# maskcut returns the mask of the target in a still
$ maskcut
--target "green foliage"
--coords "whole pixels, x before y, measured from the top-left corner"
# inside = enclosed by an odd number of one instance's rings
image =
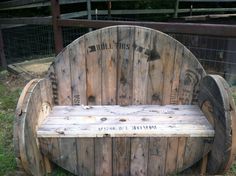
[[[14,111],[18,97],[19,97],[19,89],[13,90],[10,89],[6,86],[1,83],[0,84],[0,164],[0,175],[4,175],[9,172],[15,170],[16,166],[14,154],[13,139],[13,131]]]

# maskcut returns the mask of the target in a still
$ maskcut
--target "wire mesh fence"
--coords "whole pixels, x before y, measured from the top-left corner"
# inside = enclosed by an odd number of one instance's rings
[[[208,73],[213,74],[219,74],[227,80],[231,86],[236,86],[236,38],[228,38],[199,35],[177,34],[171,33],[170,35],[185,45],[189,49],[193,52],[193,53],[199,60]],[[4,42],[4,47],[5,53],[8,63],[23,62],[21,61],[45,57],[54,55],[54,46],[53,31],[52,26],[32,25],[27,25],[23,26],[4,29],[2,30]],[[89,28],[67,27],[62,27],[63,35],[64,40],[63,45],[65,46],[67,45],[77,38],[86,33],[89,32]]]

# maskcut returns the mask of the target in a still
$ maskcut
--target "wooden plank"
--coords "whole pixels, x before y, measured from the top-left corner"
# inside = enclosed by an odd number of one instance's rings
[[[173,72],[173,76],[172,87],[170,98],[170,104],[179,104],[179,93],[180,77],[181,70],[182,68],[183,60],[184,46],[178,43],[176,46],[175,53],[175,58]]]
[[[101,38],[100,31],[95,33],[90,33],[87,35],[85,35],[85,47],[86,51],[85,55],[86,59],[87,81],[86,79],[87,89],[87,103],[90,105],[97,105],[101,104],[102,96],[101,98],[102,86],[102,77],[101,79],[102,71],[102,67],[101,42]]]
[[[113,156],[112,160],[113,166],[113,171],[112,175],[116,176],[123,175],[129,175],[130,171],[130,138],[113,138],[113,152],[112,156]]]
[[[168,138],[167,142],[167,146],[166,161],[166,165],[165,172],[167,175],[173,173],[177,172],[176,171],[177,159],[178,155],[177,157],[178,151],[178,138]]]
[[[101,31],[101,43],[100,43],[102,51],[101,53],[102,61],[102,104],[105,105],[113,105],[117,103],[117,99],[116,95],[117,89],[116,91],[117,85],[117,61],[118,63],[117,56],[117,51],[118,51],[116,46],[117,40],[117,28],[106,28]]]
[[[125,27],[127,28],[118,27],[117,36],[117,56],[118,64],[117,91],[117,104],[123,105],[127,105],[131,104],[132,100],[133,78],[133,58],[134,60],[133,52],[134,34],[134,28],[132,27]]]
[[[87,88],[86,81],[86,69],[85,50],[85,41],[84,37],[79,38],[81,39],[75,41],[74,43],[69,46],[69,55],[70,63],[71,71],[70,69],[71,75],[71,84],[73,101],[73,105],[87,105],[86,86]]]
[[[177,157],[176,168],[176,172],[179,173],[183,167],[184,165],[184,158],[186,143],[186,139],[185,137],[181,137],[179,138],[178,139],[178,150]]]
[[[206,74],[203,68],[192,53],[189,50],[185,49],[182,56],[183,60],[182,64],[182,68],[180,74],[179,94],[178,96],[179,98],[178,103],[181,104],[197,104],[197,98],[199,90],[199,85],[200,81]]]
[[[167,140],[167,138],[165,137],[161,138],[150,138],[149,151],[148,171],[148,175],[153,176],[155,176],[157,173],[161,175],[165,175],[165,168],[166,162],[165,164],[166,158]]]
[[[102,138],[95,138],[95,175],[99,175],[98,176],[102,175],[107,176],[112,175],[112,139],[108,137],[109,138],[106,137]]]
[[[171,102],[171,97],[172,87],[169,85],[173,84],[173,82],[174,76],[175,76],[173,71],[175,66],[175,62],[176,46],[178,43],[168,36],[162,35],[162,38],[159,39],[162,46],[163,44],[164,48],[162,54],[161,56],[160,54],[161,60],[163,57],[163,72],[164,70],[163,77],[163,82],[162,95],[163,93],[162,101],[162,105],[170,104]]]
[[[62,30],[61,26],[58,25],[58,19],[60,19],[60,5],[58,0],[51,0],[51,4],[52,12],[51,10],[52,16],[53,33],[54,35],[55,51],[56,55],[57,53],[58,55],[63,48],[63,37]]]
[[[55,73],[57,77],[57,83],[58,99],[58,103],[61,105],[70,105],[72,104],[72,100],[71,83],[71,71],[70,65],[69,52],[68,48],[65,48],[63,52],[58,55],[56,60],[55,61]]]
[[[78,174],[77,163],[77,154],[76,139],[74,138],[60,138],[58,139],[59,143],[60,159],[60,166],[69,171],[75,174]]]
[[[147,175],[148,159],[148,154],[149,142],[149,138],[131,138],[131,153],[130,170],[130,174],[133,175],[138,175],[142,176],[143,175]]]
[[[195,163],[201,159],[204,155],[203,156],[204,144],[204,138],[187,138],[185,151],[184,158],[184,164],[183,164],[187,169],[190,165],[190,163]]]
[[[51,25],[52,23],[51,19],[53,18],[51,17],[18,17],[14,18],[0,18],[0,24],[29,24],[34,25],[32,24],[39,25]]]
[[[125,136],[129,137],[134,136],[182,136],[210,136],[214,135],[214,130],[202,113],[197,106],[186,106],[191,108],[184,110],[184,106],[160,106],[156,105],[150,106],[135,106],[91,106],[90,109],[83,109],[83,106],[69,107],[63,106],[65,107],[55,106],[52,112],[53,115],[49,115],[48,117],[40,127],[38,131],[38,136],[45,137],[53,136],[70,137],[101,137],[104,135],[108,135],[114,137]],[[162,111],[158,109],[160,107]]]
[[[60,20],[59,21],[59,25],[64,26],[75,26],[96,28],[100,28],[115,25],[130,25],[143,26],[162,31],[162,32],[169,33],[173,33],[203,35],[215,36],[224,37],[235,37],[236,35],[235,25],[229,25],[213,24],[209,24],[177,23],[153,22],[148,22],[126,21],[117,21],[101,20],[97,20],[69,19],[62,19]],[[211,32],[214,31],[214,33]]]
[[[20,156],[22,163],[23,166],[27,173],[33,174],[44,175],[46,171],[44,166],[43,163],[43,158],[40,151],[39,150],[38,142],[36,140],[36,130],[38,114],[39,114],[42,102],[42,99],[40,93],[40,87],[38,82],[41,80],[39,80],[30,86],[32,92],[27,92],[28,96],[26,96],[22,97],[24,106],[21,112],[23,112],[19,128],[19,142]],[[34,156],[34,158],[32,161],[32,156]]]
[[[77,144],[77,159],[78,167],[77,165],[78,171],[78,175],[93,175],[95,174],[94,165],[94,146],[95,148],[94,139],[92,138],[78,138],[77,140],[76,138]]]
[[[151,36],[152,39],[149,53],[150,52],[148,76],[148,80],[147,103],[150,104],[157,104],[161,105],[162,104],[163,94],[162,95],[163,89],[163,75],[164,71],[163,69],[164,59],[162,56],[162,54],[164,47],[162,44],[158,44],[162,42],[160,39],[161,38],[161,34],[154,31],[152,31]]]
[[[202,109],[208,120],[214,125],[215,131],[215,136],[211,151],[208,157],[207,173],[211,174],[220,173],[224,173],[231,165],[235,157],[236,148],[234,135],[236,130],[234,121],[236,121],[235,105],[233,102],[233,98],[231,93],[230,88],[226,81],[221,77],[217,75],[209,75],[204,77],[200,85],[199,101],[199,105]]]
[[[3,40],[2,31],[0,28],[0,63],[2,67],[6,69],[7,67],[7,63],[4,51],[4,45]]]
[[[148,74],[149,64],[148,62],[149,56],[147,52],[148,51],[150,50],[151,32],[151,30],[149,30],[142,28],[137,28],[136,27],[135,32],[134,51],[134,56],[133,75],[133,97],[132,104],[146,104],[147,102],[147,88]]]

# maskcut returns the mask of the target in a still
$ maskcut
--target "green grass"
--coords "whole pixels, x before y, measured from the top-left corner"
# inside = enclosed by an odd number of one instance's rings
[[[0,83],[0,164],[0,175],[4,175],[12,171],[16,171],[16,164],[13,149],[13,130],[14,112],[15,106],[20,93],[20,89],[16,89],[12,90],[1,82]]]

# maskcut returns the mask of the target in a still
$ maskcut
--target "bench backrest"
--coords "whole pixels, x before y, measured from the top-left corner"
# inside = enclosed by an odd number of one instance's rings
[[[100,104],[104,105],[115,104],[125,105],[132,104],[157,104],[161,105],[168,104],[195,104],[199,87],[199,82],[206,73],[193,54],[185,47],[180,43],[171,37],[158,31],[147,28],[135,26],[114,26],[91,32],[79,38],[66,47],[56,58],[54,63],[49,70],[49,76],[53,82],[54,90],[54,99],[57,104],[62,105],[70,105],[85,104],[93,105]]]

